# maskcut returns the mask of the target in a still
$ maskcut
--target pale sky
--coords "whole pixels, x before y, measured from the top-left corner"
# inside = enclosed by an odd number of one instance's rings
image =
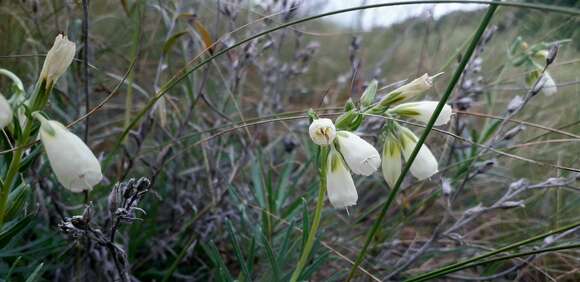
[[[361,14],[360,11],[346,13],[329,17],[325,20],[330,20],[344,26],[358,28],[359,22],[362,24],[361,28],[367,30],[376,26],[388,26],[394,23],[402,21],[410,17],[417,16],[427,12],[432,9],[434,17],[438,18],[450,12],[458,10],[473,10],[485,8],[488,5],[474,4],[418,4],[416,5],[395,6],[380,8],[368,9],[363,12],[362,20],[359,19]],[[329,0],[324,4],[320,4],[320,2],[315,5],[320,9],[318,12],[324,12],[358,6],[362,4],[368,5],[382,3],[395,2],[396,0]]]

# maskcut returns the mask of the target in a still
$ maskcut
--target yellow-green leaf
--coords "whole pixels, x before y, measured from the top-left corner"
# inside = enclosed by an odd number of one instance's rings
[[[163,54],[164,54],[168,53],[179,37],[183,36],[183,35],[187,34],[187,31],[182,31],[174,34],[169,38],[167,40],[164,44],[163,49],[162,48]]]

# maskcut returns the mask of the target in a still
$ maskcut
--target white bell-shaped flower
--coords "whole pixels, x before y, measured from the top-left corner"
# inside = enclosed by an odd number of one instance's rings
[[[312,140],[315,144],[323,146],[328,145],[332,143],[336,136],[336,130],[335,126],[331,120],[327,118],[320,118],[314,120],[309,127],[309,134]]]
[[[423,101],[421,102],[413,102],[405,103],[395,106],[390,112],[400,115],[400,116],[412,118],[420,122],[424,123],[428,123],[436,108],[439,102],[433,101]],[[436,121],[435,122],[435,126],[439,126],[448,123],[451,117],[452,113],[452,108],[447,104],[445,104]]]
[[[0,96],[0,129],[2,129],[12,122],[13,114],[13,112],[10,105],[6,99],[1,93]]]
[[[411,174],[419,180],[423,180],[428,178],[432,176],[438,172],[438,163],[436,159],[428,147],[424,143],[420,149],[417,155],[410,168]],[[417,143],[418,138],[416,136],[412,131],[405,127],[400,127],[400,141],[403,155],[406,161],[409,159]]]
[[[401,173],[401,153],[400,146],[397,141],[392,136],[388,136],[385,140],[383,147],[382,158],[382,168],[383,176],[389,187],[393,188]]]
[[[58,180],[65,188],[73,192],[80,192],[90,190],[101,181],[103,177],[100,164],[96,157],[84,142],[59,122],[52,120],[48,120],[38,113],[33,113],[34,117],[38,119],[41,123],[39,135],[48,157],[50,165]]]
[[[381,163],[380,155],[376,149],[370,144],[355,134],[347,131],[338,131],[337,135],[338,149],[349,167],[353,173],[366,176],[370,175],[377,170]]]
[[[330,203],[336,208],[344,208],[357,204],[358,196],[355,185],[349,170],[339,152],[332,146],[327,159],[327,172],[326,176],[327,184],[327,193]]]
[[[547,96],[550,96],[556,93],[557,93],[557,86],[555,81],[552,77],[548,72],[545,72],[542,78],[544,81],[542,88],[542,92]]]
[[[59,34],[55,39],[54,43],[52,47],[48,52],[45,59],[40,75],[40,80],[46,80],[47,87],[52,86],[67,69],[72,62],[74,58],[76,50],[76,46],[74,42],[69,41],[66,36]]]

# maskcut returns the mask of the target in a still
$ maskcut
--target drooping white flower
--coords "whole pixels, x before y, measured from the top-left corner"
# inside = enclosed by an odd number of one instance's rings
[[[420,149],[417,155],[410,168],[410,170],[413,176],[420,180],[426,179],[438,172],[438,163],[436,159],[428,147],[424,143]],[[404,157],[406,161],[408,161],[415,147],[416,147],[418,138],[416,136],[412,131],[405,127],[400,127],[400,139],[402,152]]]
[[[47,87],[54,84],[59,78],[67,69],[72,62],[74,58],[76,50],[76,46],[74,42],[69,41],[66,36],[59,34],[55,39],[54,43],[52,47],[48,52],[43,65],[40,75],[39,81],[46,80]]]
[[[355,134],[347,131],[338,131],[337,135],[338,149],[351,170],[354,173],[367,176],[376,171],[380,165],[381,161],[378,151],[370,144]]]
[[[80,192],[90,190],[101,181],[103,177],[100,164],[96,157],[84,142],[59,122],[52,120],[48,120],[38,113],[33,113],[34,117],[38,119],[41,123],[39,134],[42,143],[48,156],[50,165],[58,180],[65,188],[73,192]]]
[[[10,105],[6,99],[1,93],[0,96],[0,129],[2,129],[12,122],[13,114],[13,112]]]
[[[542,88],[542,92],[547,96],[550,96],[556,93],[557,93],[557,86],[555,81],[548,72],[545,72],[542,78],[544,80]]]
[[[327,159],[327,172],[326,176],[327,184],[327,193],[330,203],[336,208],[343,208],[357,204],[358,196],[355,185],[349,170],[339,152],[332,146]]]
[[[391,136],[386,138],[383,146],[382,157],[382,168],[383,176],[389,187],[393,188],[395,184],[401,173],[401,153],[400,146],[397,141]]]
[[[428,123],[435,110],[437,106],[438,102],[434,101],[423,101],[417,102],[404,103],[396,106],[391,110],[389,112],[395,113],[401,116],[412,118],[416,120],[424,123]],[[450,120],[452,113],[452,108],[447,104],[445,104],[436,121],[435,122],[435,126],[446,124]]]
[[[309,134],[313,142],[318,145],[328,145],[332,143],[336,136],[336,130],[335,126],[331,120],[327,118],[314,119],[309,128]]]

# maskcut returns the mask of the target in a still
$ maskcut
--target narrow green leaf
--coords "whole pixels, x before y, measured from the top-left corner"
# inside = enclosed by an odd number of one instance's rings
[[[262,239],[262,243],[266,249],[266,253],[272,269],[272,274],[273,276],[271,281],[281,281],[280,278],[280,274],[279,265],[274,254],[274,252],[271,247],[270,244],[267,239],[263,234],[262,232],[256,232],[257,235]]]
[[[184,35],[187,34],[187,31],[180,31],[182,32],[178,32],[170,36],[165,42],[162,49],[163,54],[167,54],[168,53],[179,38]]]
[[[251,275],[248,268],[245,260],[243,256],[243,253],[240,246],[239,240],[235,233],[236,232],[230,220],[226,220],[227,229],[230,236],[231,241],[234,248],[234,252],[239,264],[246,279],[246,281],[250,281],[252,280]]]
[[[33,217],[32,215],[28,215],[19,219],[4,223],[0,232],[0,248],[6,246],[11,240],[14,237],[21,231],[28,226],[28,224],[32,221]]]
[[[43,269],[44,263],[40,263],[35,269],[31,275],[26,279],[26,282],[35,282],[39,280],[40,279],[43,272]]]

